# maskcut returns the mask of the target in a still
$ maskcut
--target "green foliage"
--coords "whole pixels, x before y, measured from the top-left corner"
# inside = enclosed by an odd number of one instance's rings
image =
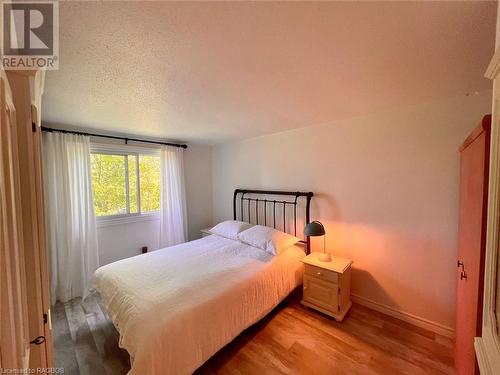
[[[100,216],[120,214],[126,213],[125,169],[124,157],[119,155],[91,154],[93,190],[94,207],[96,216]]]
[[[160,207],[160,158],[155,156],[141,155],[139,157],[140,187],[140,194],[141,212],[159,211]]]
[[[142,155],[119,155],[97,154],[91,154],[93,195],[95,212],[96,216],[107,216],[127,213],[126,184],[125,162],[128,161],[129,203],[129,213],[138,213],[138,205],[137,184],[140,183],[140,200],[141,212],[158,211],[160,208],[160,160],[158,156]],[[139,173],[137,174],[137,168],[139,168]],[[136,180],[139,174],[139,181]]]

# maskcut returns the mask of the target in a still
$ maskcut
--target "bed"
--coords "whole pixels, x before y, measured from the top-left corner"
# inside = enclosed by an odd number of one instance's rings
[[[190,374],[244,330],[262,318],[283,300],[289,293],[302,283],[303,266],[301,260],[309,251],[309,238],[274,256],[263,250],[233,239],[211,235],[200,239],[126,259],[101,267],[94,273],[89,291],[98,293],[120,335],[119,345],[128,351],[131,358],[130,375]],[[309,210],[312,193],[247,190],[236,190],[233,199],[233,217],[238,220],[276,227],[281,223],[283,230],[297,234],[297,227],[302,228],[302,224],[309,222]],[[305,197],[305,215],[302,223],[298,219],[299,199]],[[278,200],[277,197],[289,196],[293,199]],[[262,198],[263,195],[275,197],[272,199]]]

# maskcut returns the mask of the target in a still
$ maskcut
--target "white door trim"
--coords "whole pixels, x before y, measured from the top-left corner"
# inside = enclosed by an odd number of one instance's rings
[[[500,240],[499,236],[500,220],[500,47],[494,55],[485,74],[486,77],[493,80],[493,100],[491,134],[488,210],[485,274],[483,314],[482,336],[475,339],[475,349],[478,362],[482,375],[494,375],[494,371],[500,368],[500,338],[498,334],[498,324],[495,310],[497,294],[500,299],[500,290],[497,291],[497,280],[499,248]]]

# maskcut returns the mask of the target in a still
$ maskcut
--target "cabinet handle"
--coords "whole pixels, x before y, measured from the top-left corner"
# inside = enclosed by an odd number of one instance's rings
[[[462,271],[460,277],[461,280],[466,279],[467,279],[467,275],[465,271]]]
[[[43,336],[39,336],[34,339],[35,340],[30,341],[30,344],[39,345],[43,344],[45,341],[45,337]]]
[[[303,288],[304,291],[308,289],[307,288],[305,285]]]

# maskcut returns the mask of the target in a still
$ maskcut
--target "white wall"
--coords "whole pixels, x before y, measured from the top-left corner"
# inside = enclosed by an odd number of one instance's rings
[[[190,145],[185,152],[185,174],[187,209],[188,235],[190,240],[200,237],[200,229],[210,226],[212,219],[212,159],[210,146]],[[135,255],[140,254],[142,246],[148,246],[151,251],[159,248],[159,219],[122,224],[115,224],[103,226],[98,226],[98,238],[100,265],[102,265]]]
[[[188,235],[190,240],[196,239],[200,237],[200,229],[209,227],[212,223],[212,204],[213,200],[212,187],[212,146],[190,145],[185,154],[185,177],[187,206],[188,228]]]
[[[159,234],[160,222],[158,218],[154,220],[141,221],[125,224],[112,224],[104,226],[98,224],[97,230],[99,253],[99,265],[101,266],[122,259],[140,254],[142,246],[147,246],[151,251],[159,248]]]
[[[458,147],[483,116],[491,111],[491,92],[483,92],[478,95],[457,97],[399,109],[361,118],[339,121],[331,125],[315,126],[218,146],[213,149],[213,174],[214,222],[231,217],[232,192],[234,188],[259,188],[313,191],[312,219],[320,220],[327,226],[327,247],[330,252],[352,258],[354,262],[352,293],[369,300],[416,316],[450,328],[454,328],[456,253],[458,212],[459,166]],[[320,243],[313,240],[313,250],[320,250]]]

